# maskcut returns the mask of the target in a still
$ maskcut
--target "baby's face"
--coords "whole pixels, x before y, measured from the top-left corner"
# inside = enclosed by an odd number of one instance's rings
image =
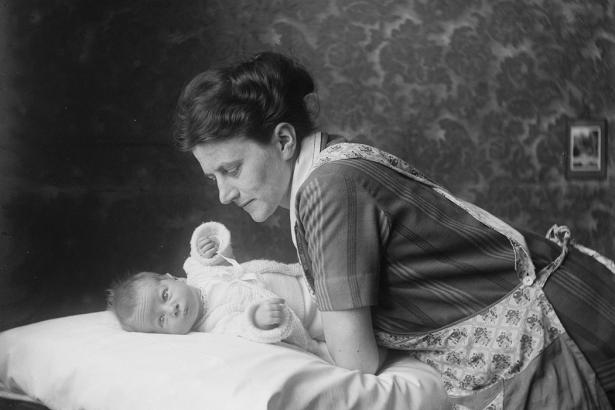
[[[177,334],[187,334],[193,327],[202,314],[202,304],[199,290],[188,285],[183,281],[169,276],[158,282],[152,279],[147,279],[142,282],[137,297],[137,304],[134,314],[128,321],[129,325],[136,331],[143,332]]]

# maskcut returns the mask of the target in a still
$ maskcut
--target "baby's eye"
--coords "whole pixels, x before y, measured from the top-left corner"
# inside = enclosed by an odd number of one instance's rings
[[[163,314],[161,315],[160,316],[158,320],[159,324],[159,325],[161,328],[164,327],[165,319],[165,315]]]
[[[162,299],[165,303],[168,299],[168,289],[165,288],[162,292]]]

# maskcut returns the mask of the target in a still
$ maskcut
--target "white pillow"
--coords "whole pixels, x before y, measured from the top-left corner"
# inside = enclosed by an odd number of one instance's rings
[[[428,366],[406,357],[390,362],[379,376],[368,375],[331,366],[316,356],[284,343],[272,345],[255,343],[227,335],[196,333],[180,335],[145,334],[122,331],[113,314],[107,311],[54,319],[0,332],[0,389],[5,391],[4,397],[10,397],[9,392],[23,393],[53,409],[115,410],[196,409],[314,409],[436,409],[445,408],[446,397],[438,374]]]

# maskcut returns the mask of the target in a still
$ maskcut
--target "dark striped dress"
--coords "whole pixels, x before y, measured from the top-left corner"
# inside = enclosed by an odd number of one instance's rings
[[[298,251],[309,281],[314,289],[319,307],[322,311],[341,310],[371,306],[375,331],[390,335],[409,336],[428,335],[483,312],[514,293],[520,284],[515,268],[515,256],[509,241],[505,236],[481,223],[455,204],[444,198],[428,186],[413,180],[383,165],[363,159],[347,159],[326,163],[313,171],[299,189],[296,197],[297,223],[296,232]],[[573,249],[560,268],[547,280],[544,291],[569,335],[591,367],[588,373],[597,375],[599,384],[613,403],[615,387],[615,276],[596,260]],[[504,391],[506,408],[589,408],[597,402],[588,406],[559,403],[557,390],[563,388],[573,390],[567,397],[578,397],[581,403],[585,400],[583,387],[555,383],[551,390],[543,384],[552,382],[535,375],[547,374],[534,369],[532,378],[518,378],[509,382]],[[557,257],[560,251],[558,246],[545,238],[524,232],[533,261],[538,270]],[[547,366],[555,372],[567,372],[573,365],[559,354],[553,354],[555,363]],[[542,354],[541,363],[548,361],[549,350],[566,348],[566,338],[559,338]],[[587,370],[572,372],[587,376]]]

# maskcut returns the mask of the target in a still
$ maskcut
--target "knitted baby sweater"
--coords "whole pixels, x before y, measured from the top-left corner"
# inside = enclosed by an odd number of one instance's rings
[[[311,352],[331,363],[332,361],[325,344],[312,338],[295,312],[285,304],[283,308],[283,316],[280,325],[272,329],[264,330],[255,326],[253,319],[255,310],[259,303],[265,299],[283,297],[270,291],[262,277],[264,273],[272,273],[279,274],[279,283],[289,280],[304,280],[302,271],[299,264],[286,264],[265,260],[255,260],[236,266],[205,266],[193,257],[188,257],[184,265],[187,276],[187,284],[199,288],[203,297],[205,315],[198,327],[198,331],[230,334],[263,343],[288,342]]]

